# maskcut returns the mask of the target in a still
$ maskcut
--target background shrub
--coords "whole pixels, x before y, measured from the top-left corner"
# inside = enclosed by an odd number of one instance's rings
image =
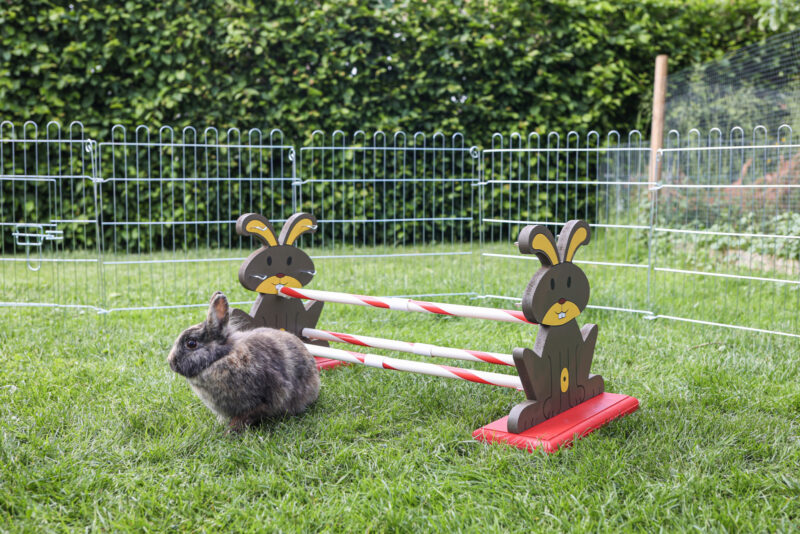
[[[719,56],[726,50],[760,39],[766,31],[778,32],[796,26],[800,11],[779,9],[767,0],[730,2],[717,0],[627,0],[614,2],[483,0],[421,0],[364,2],[349,0],[318,2],[287,0],[260,2],[236,0],[197,1],[191,3],[145,0],[99,3],[76,0],[72,3],[36,1],[6,3],[0,11],[0,118],[15,121],[77,120],[107,136],[111,124],[196,126],[280,127],[291,141],[302,142],[313,129],[461,131],[480,141],[495,131],[623,129],[647,127],[654,55],[669,53],[672,71]]]

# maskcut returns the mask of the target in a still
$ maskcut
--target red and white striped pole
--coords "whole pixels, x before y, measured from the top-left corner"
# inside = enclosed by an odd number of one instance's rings
[[[302,332],[303,336],[310,339],[324,340],[362,346],[410,353],[430,357],[436,357],[514,366],[513,356],[507,354],[446,347],[422,343],[416,343],[359,335],[348,334],[310,328],[305,328]]]
[[[518,376],[471,370],[429,363],[390,358],[373,354],[368,354],[314,345],[306,343],[306,347],[313,356],[326,358],[383,369],[393,370],[461,380],[522,390],[521,382]]]
[[[356,305],[411,312],[418,312],[517,323],[528,324],[537,324],[526,319],[522,311],[443,303],[428,302],[402,298],[365,296],[346,293],[298,288],[292,288],[282,285],[277,285],[278,294],[288,297],[336,303]]]

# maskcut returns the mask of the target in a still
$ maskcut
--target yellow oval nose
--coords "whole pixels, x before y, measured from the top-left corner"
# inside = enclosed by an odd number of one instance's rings
[[[560,377],[560,382],[561,392],[564,393],[567,391],[569,384],[569,373],[567,368],[563,368]]]

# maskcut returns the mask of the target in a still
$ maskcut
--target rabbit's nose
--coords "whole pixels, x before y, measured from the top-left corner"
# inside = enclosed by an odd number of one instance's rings
[[[560,298],[558,302],[559,304],[563,305],[566,301],[566,299],[562,298]]]
[[[276,276],[279,278],[282,278],[286,275],[283,273],[278,273]]]

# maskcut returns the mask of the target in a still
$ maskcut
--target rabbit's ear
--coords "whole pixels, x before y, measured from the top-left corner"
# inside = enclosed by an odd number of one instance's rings
[[[208,312],[207,321],[210,325],[221,326],[227,322],[229,314],[229,304],[226,296],[221,292],[217,291],[212,295]]]
[[[317,228],[316,218],[312,215],[307,213],[297,213],[288,218],[282,229],[278,241],[284,245],[292,245],[300,235],[306,232],[315,232]]]
[[[536,254],[543,266],[551,266],[559,263],[555,241],[551,232],[545,226],[539,225],[530,225],[523,228],[519,234],[518,243],[520,252],[526,254]]]
[[[558,244],[558,251],[563,261],[567,262],[571,262],[578,247],[589,243],[591,236],[589,224],[582,220],[572,220],[565,225],[559,235]]]
[[[273,226],[266,218],[259,214],[252,213],[248,213],[239,217],[236,224],[236,230],[239,235],[248,236],[253,236],[257,238],[262,242],[264,246],[277,246],[278,242]]]

